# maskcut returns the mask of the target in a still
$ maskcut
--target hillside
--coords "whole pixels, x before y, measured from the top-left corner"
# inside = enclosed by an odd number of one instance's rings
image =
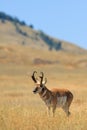
[[[21,21],[6,14],[1,12],[0,15],[0,63],[7,63],[26,64],[32,64],[36,65],[41,64],[52,64],[50,65],[54,64],[67,66],[74,67],[86,67],[87,65],[87,51],[71,43],[54,38],[50,36],[49,36],[42,31],[40,31],[34,30],[33,25],[28,26],[23,20],[21,23]]]

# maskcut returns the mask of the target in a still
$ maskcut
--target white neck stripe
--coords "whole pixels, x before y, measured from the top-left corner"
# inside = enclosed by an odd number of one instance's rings
[[[46,89],[42,95],[42,97],[46,94],[47,90]]]

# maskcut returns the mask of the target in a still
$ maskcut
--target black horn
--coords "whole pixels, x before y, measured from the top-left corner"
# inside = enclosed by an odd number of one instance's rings
[[[42,85],[44,74],[45,73],[41,72],[41,76],[39,76],[41,79],[40,84]]]
[[[37,81],[35,77],[35,73],[36,73],[38,72],[34,71],[31,77],[32,77],[32,79],[36,84],[37,82]]]

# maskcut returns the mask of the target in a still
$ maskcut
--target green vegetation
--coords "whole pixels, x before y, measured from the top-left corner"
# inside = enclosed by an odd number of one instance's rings
[[[52,38],[45,34],[44,32],[40,31],[39,30],[39,35],[42,39],[43,40],[44,40],[49,47],[49,50],[55,49],[57,51],[62,49],[62,42],[60,41],[56,41]]]
[[[14,23],[17,33],[18,33],[26,37],[28,37],[28,34],[24,31],[21,29],[20,30],[20,25],[19,27],[18,23]]]
[[[22,26],[26,26],[27,24],[26,25],[25,21],[20,21],[17,17],[13,17],[3,12],[0,12],[0,21],[1,19],[2,23],[5,23],[6,20],[14,23],[19,24]],[[35,27],[32,25],[32,24],[28,26],[33,29]]]

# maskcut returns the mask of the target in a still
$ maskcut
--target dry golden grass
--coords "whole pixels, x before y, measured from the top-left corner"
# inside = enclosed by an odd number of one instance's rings
[[[37,62],[35,62],[37,59],[41,59],[40,60],[45,62],[47,64],[51,63],[51,66],[54,66],[54,69],[56,65],[58,68],[62,68],[62,67],[67,69],[82,68],[87,67],[87,53],[79,54],[75,54],[67,52],[61,50],[57,52],[55,51],[42,50],[41,48],[35,49],[37,48],[33,48],[29,46],[25,46],[12,44],[0,44],[0,63],[9,64],[19,64],[23,65],[21,64],[28,65],[36,65],[35,63]]]
[[[60,68],[56,65],[52,66],[48,65],[44,66],[35,66],[17,65],[13,65],[9,64],[11,65],[0,65],[0,130],[87,130],[87,83],[86,79],[87,75],[87,69],[65,69],[60,67]],[[70,110],[72,114],[68,119],[65,114],[61,109],[57,109],[56,114],[54,118],[52,116],[48,117],[46,113],[46,107],[45,105],[38,95],[34,95],[32,92],[34,85],[30,77],[32,73],[33,70],[38,70],[39,72],[43,70],[48,80],[47,84],[48,88],[55,87],[63,88],[67,88],[72,91],[74,95],[74,99],[72,104],[70,108]]]

